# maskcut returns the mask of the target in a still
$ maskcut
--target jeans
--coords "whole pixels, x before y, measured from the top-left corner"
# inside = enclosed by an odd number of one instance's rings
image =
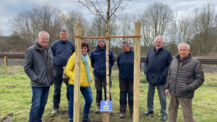
[[[127,100],[127,94],[128,96],[128,103],[131,115],[133,112],[133,81],[119,80],[120,96],[120,113],[124,113],[126,112]]]
[[[56,75],[54,83],[54,88],[53,103],[53,107],[54,109],[58,109],[59,107],[61,96],[61,88],[63,80],[62,78],[63,76],[63,68],[61,67],[55,67],[55,71]],[[66,82],[67,94],[66,94],[68,101],[69,99],[69,90],[67,86],[67,84]]]
[[[47,102],[49,92],[49,88],[51,87],[36,87],[32,86],[32,103],[30,111],[29,120],[29,122],[42,122],[42,120],[41,119],[44,112],[45,107]]]
[[[149,83],[148,91],[148,95],[147,102],[148,111],[153,111],[153,104],[155,103],[153,103],[155,91],[155,87],[157,87],[159,97],[161,106],[161,115],[166,115],[166,96],[164,90],[164,85],[157,85]]]
[[[83,114],[84,116],[88,116],[88,115],[90,111],[91,106],[93,99],[91,88],[90,86],[88,87],[80,87],[80,90],[85,100],[85,106],[84,104]],[[73,119],[73,112],[74,96],[74,85],[68,85],[69,89],[69,93],[70,97],[68,107],[68,117],[69,119]]]

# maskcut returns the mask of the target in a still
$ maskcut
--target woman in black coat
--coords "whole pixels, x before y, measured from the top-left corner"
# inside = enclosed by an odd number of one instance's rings
[[[127,40],[125,41],[123,41],[122,44],[123,52],[118,55],[117,63],[119,71],[119,79],[120,97],[120,118],[124,118],[126,112],[127,100],[127,94],[128,96],[128,102],[131,116],[132,114],[133,116],[133,79],[134,61],[134,53],[131,48],[132,46],[132,42]]]

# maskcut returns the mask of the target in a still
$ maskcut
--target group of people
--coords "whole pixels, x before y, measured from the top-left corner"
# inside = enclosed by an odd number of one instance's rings
[[[192,99],[194,95],[194,91],[204,82],[204,75],[200,63],[190,55],[190,46],[186,43],[180,43],[178,46],[178,54],[173,60],[171,52],[163,48],[164,41],[162,36],[159,36],[154,39],[154,48],[149,51],[145,60],[145,70],[146,78],[149,84],[147,98],[147,107],[148,111],[143,114],[146,116],[154,113],[153,105],[155,89],[156,86],[157,88],[161,106],[161,120],[163,121],[167,120],[166,103],[166,95],[170,96],[170,103],[168,111],[168,122],[176,122],[179,103],[182,106],[184,122],[193,122],[192,105]],[[61,30],[59,35],[60,39],[52,43],[49,48],[49,34],[45,31],[39,32],[38,37],[35,44],[27,49],[25,57],[24,69],[31,81],[32,93],[32,103],[29,116],[29,122],[41,122],[43,113],[47,102],[50,87],[54,82],[53,108],[52,115],[58,114],[61,95],[61,87],[63,82],[65,82],[67,90],[68,108],[68,118],[69,122],[73,122],[74,85],[75,79],[75,56],[76,56],[74,44],[68,39],[68,32],[65,30]],[[104,87],[104,98],[107,98],[106,93],[107,89],[106,84],[106,47],[105,40],[99,40],[96,49],[91,52],[89,57],[89,46],[86,41],[82,41],[81,46],[80,82],[80,90],[84,98],[85,102],[82,121],[85,122],[91,122],[88,116],[93,99],[91,88],[91,82],[94,81],[96,90],[96,108],[95,112],[99,114],[100,108],[100,102],[103,98],[102,90]],[[134,52],[132,48],[133,46],[132,42],[128,40],[124,40],[122,43],[123,52],[120,53],[117,58],[117,64],[119,71],[120,104],[120,118],[124,118],[128,104],[131,117],[133,114],[133,97],[134,63]],[[113,52],[110,49],[109,54],[109,79],[110,89],[112,86],[112,78],[111,80],[112,66],[114,65],[115,59]],[[64,75],[68,76],[66,79]],[[110,101],[111,99],[111,92],[110,94]]]

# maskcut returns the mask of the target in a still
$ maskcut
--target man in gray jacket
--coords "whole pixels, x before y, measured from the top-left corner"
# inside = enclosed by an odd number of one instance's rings
[[[52,52],[49,47],[48,49],[49,38],[49,34],[45,31],[41,31],[40,33],[39,31],[38,37],[36,41],[36,44],[28,48],[26,52],[25,57],[24,69],[26,74],[27,74],[31,81],[32,91],[32,103],[29,118],[29,122],[39,122],[43,121],[41,119],[47,102],[49,91],[50,86],[52,85],[52,81],[54,80],[53,63],[53,56]]]
[[[193,122],[192,101],[192,99],[194,95],[194,91],[203,84],[204,80],[204,74],[201,66],[199,61],[191,57],[190,52],[190,46],[186,43],[182,43],[178,45],[178,56],[176,56],[173,60],[170,66],[168,74],[167,82],[165,88],[166,88],[165,93],[167,96],[170,95],[170,103],[168,111],[169,113],[168,118],[168,122],[176,122],[178,109],[179,104],[181,105],[184,119],[184,122]]]

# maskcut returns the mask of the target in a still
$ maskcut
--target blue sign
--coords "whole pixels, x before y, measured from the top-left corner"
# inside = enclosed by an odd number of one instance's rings
[[[112,101],[106,101],[102,100],[100,103],[100,112],[112,112]]]

